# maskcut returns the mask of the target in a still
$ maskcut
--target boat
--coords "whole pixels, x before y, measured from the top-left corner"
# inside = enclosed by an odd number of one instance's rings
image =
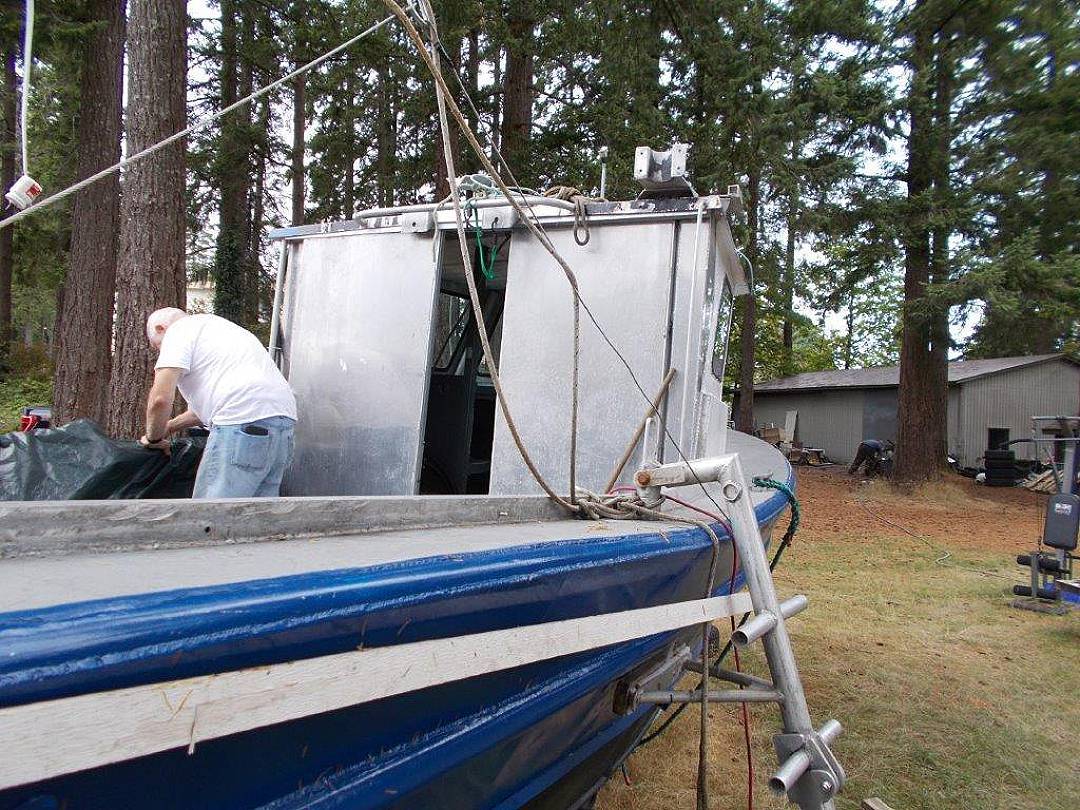
[[[105,501],[5,503],[0,512],[0,810],[159,808],[585,808],[662,711],[658,704],[625,700],[627,685],[645,679],[669,690],[685,669],[664,664],[700,654],[702,606],[740,597],[746,573],[734,556],[731,523],[720,514],[738,499],[765,543],[789,504],[784,491],[750,484],[761,477],[794,487],[791,467],[775,447],[729,428],[722,381],[732,297],[748,288],[729,227],[741,201],[735,188],[718,195],[656,194],[625,202],[566,202],[521,192],[518,201],[575,268],[582,306],[576,424],[572,425],[573,300],[567,280],[504,197],[478,195],[467,203],[471,268],[462,266],[453,208],[443,203],[370,210],[347,222],[281,229],[272,235],[282,246],[269,349],[292,384],[300,407],[295,459],[280,498],[209,501]],[[508,426],[507,411],[538,472],[560,493],[611,505],[596,493],[643,494],[651,470],[679,468],[696,479],[654,516],[573,515],[541,490]],[[743,485],[693,472],[698,459],[737,458],[746,476]],[[479,321],[492,343],[509,411],[502,410],[480,345]],[[699,618],[654,624],[681,605],[691,605]],[[467,272],[478,284],[483,318],[469,305]],[[743,600],[714,615],[735,614],[750,604]]]

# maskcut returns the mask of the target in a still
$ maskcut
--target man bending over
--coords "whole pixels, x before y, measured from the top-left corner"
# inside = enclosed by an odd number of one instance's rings
[[[147,321],[147,336],[152,346],[159,351],[154,380],[147,402],[146,431],[140,442],[146,447],[168,451],[170,434],[202,424],[211,431],[196,475],[193,498],[268,497],[279,495],[281,480],[293,456],[296,401],[290,387],[254,334],[221,317],[207,314],[190,315],[177,308],[163,308],[152,313]],[[177,388],[186,400],[190,409],[170,420]]]

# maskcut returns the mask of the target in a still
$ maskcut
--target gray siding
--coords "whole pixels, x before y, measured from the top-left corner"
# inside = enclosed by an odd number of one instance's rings
[[[950,431],[950,447],[966,466],[974,466],[986,448],[988,428],[1008,428],[1011,440],[1031,436],[1031,417],[1038,415],[1080,415],[1080,368],[1064,360],[1056,360],[1001,372],[960,384],[959,389],[956,432]],[[1032,458],[1031,444],[1014,445],[1019,458]],[[950,412],[950,429],[954,415]],[[954,400],[950,395],[950,410]]]
[[[864,390],[851,390],[781,393],[756,395],[754,401],[754,419],[759,427],[771,422],[783,429],[787,410],[798,410],[797,439],[807,446],[823,448],[833,461],[848,462],[854,458],[858,445],[862,440]]]

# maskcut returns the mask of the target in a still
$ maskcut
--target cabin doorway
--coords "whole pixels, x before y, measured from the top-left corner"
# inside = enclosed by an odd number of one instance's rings
[[[497,398],[483,354],[479,332],[470,302],[465,273],[470,272],[476,283],[484,321],[493,354],[498,363],[511,236],[509,231],[470,229],[469,268],[464,268],[455,232],[443,232],[442,258],[439,270],[439,289],[434,316],[431,369],[419,490],[421,494],[488,494]]]

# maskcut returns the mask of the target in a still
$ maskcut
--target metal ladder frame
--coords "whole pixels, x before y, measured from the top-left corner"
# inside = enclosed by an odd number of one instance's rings
[[[706,692],[709,702],[777,702],[781,709],[783,731],[772,738],[780,765],[768,784],[776,795],[785,795],[803,810],[834,810],[833,800],[846,780],[846,773],[829,746],[843,729],[837,720],[829,720],[819,729],[814,729],[785,621],[807,607],[806,597],[798,595],[781,603],[777,595],[745,477],[737,454],[661,465],[649,463],[634,475],[639,494],[646,504],[660,504],[663,487],[719,482],[732,529],[733,539],[755,614],[732,637],[735,646],[743,647],[757,640],[762,641],[772,681],[712,667],[707,674],[748,688]],[[642,688],[657,680],[646,675],[630,686],[629,700],[632,705],[701,701],[701,693],[651,690]],[[660,665],[670,670],[670,661]]]

